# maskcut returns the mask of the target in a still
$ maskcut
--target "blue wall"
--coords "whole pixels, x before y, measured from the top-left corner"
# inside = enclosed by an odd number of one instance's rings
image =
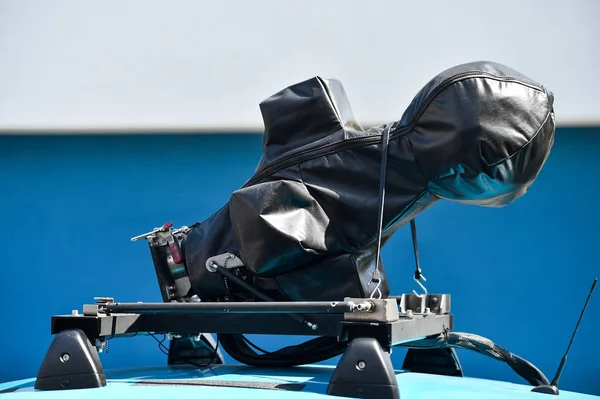
[[[49,323],[51,314],[67,313],[98,296],[113,296],[120,301],[160,301],[160,297],[146,244],[129,242],[129,238],[171,219],[177,226],[203,220],[228,200],[229,195],[251,175],[260,155],[261,137],[257,135],[168,135],[160,136],[0,136],[0,179],[3,234],[0,243],[2,258],[0,344],[0,381],[35,375],[50,340]],[[452,292],[457,330],[485,335],[536,364],[547,374],[553,374],[567,343],[594,275],[600,277],[598,198],[600,194],[600,129],[559,129],[553,153],[529,194],[504,209],[490,209],[442,202],[418,218],[422,264],[430,292]],[[580,329],[562,379],[563,388],[600,394],[600,345],[596,345],[600,319],[600,297],[595,295]],[[401,229],[384,248],[383,257],[396,294],[414,289],[413,266],[409,229]],[[109,353],[102,356],[106,368],[165,363],[164,357],[149,336],[112,341]],[[467,375],[521,382],[507,366],[482,356],[459,351]],[[263,336],[256,342],[270,348],[291,341],[282,339],[268,341]],[[402,364],[403,350],[394,350],[396,364]]]

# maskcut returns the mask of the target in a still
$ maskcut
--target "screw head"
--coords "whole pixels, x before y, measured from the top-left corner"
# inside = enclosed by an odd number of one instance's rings
[[[70,359],[70,357],[69,353],[63,353],[60,358],[61,361],[65,363],[69,361]]]
[[[364,370],[366,367],[366,362],[364,361],[358,361],[356,365],[357,369],[360,370]]]
[[[208,263],[207,268],[210,272],[216,272],[218,268],[218,266],[214,261],[210,261],[212,262]]]
[[[68,387],[70,385],[71,381],[67,378],[66,378],[61,381],[61,385],[64,387]]]

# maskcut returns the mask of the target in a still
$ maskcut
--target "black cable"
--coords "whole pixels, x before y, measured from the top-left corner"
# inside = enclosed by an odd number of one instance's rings
[[[184,361],[184,363],[204,368],[211,366],[213,364],[217,357],[219,348],[220,341],[218,336],[217,336],[215,348],[214,347],[213,353],[209,362],[205,364],[197,363],[196,363],[192,361]]]
[[[453,347],[472,350],[501,361],[505,363],[515,371],[520,376],[533,386],[548,385],[549,383],[548,379],[538,368],[528,361],[518,356],[499,346],[490,340],[486,338],[473,334],[461,333],[451,333],[428,337],[422,340],[410,342],[400,345],[404,347],[420,349]]]
[[[169,355],[169,351],[163,343],[165,340],[167,335],[163,334],[163,339],[159,341],[159,340],[153,333],[149,332],[147,333],[158,342],[158,346],[160,351],[164,354],[168,356]]]
[[[323,361],[342,354],[347,346],[347,342],[338,342],[336,338],[332,337],[319,337],[299,345],[286,347],[274,352],[267,354],[257,354],[247,343],[247,338],[243,338],[237,334],[219,334],[222,346],[234,359],[242,363],[253,366],[272,367],[288,367],[316,363]]]
[[[285,347],[273,352],[266,351],[255,344],[242,334],[219,334],[222,346],[235,360],[248,365],[260,365],[269,367],[276,366],[288,366],[310,364],[326,360],[342,353],[347,345],[329,337],[325,338],[321,337],[297,345]],[[270,297],[264,294],[223,267],[219,266],[216,271],[223,277],[227,277],[229,281],[244,289],[262,301],[273,301]],[[310,328],[315,327],[308,319],[301,315],[291,314],[289,316]]]
[[[271,355],[274,353],[272,352],[270,352],[263,349],[258,346],[252,342],[246,337],[243,335],[241,335],[241,337],[249,346],[258,351],[264,354]]]

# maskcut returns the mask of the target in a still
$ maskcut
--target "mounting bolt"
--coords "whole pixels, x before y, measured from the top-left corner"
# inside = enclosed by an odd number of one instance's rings
[[[364,301],[356,305],[356,309],[361,312],[366,312],[371,311],[371,310],[374,306],[372,302],[368,301]]]
[[[213,273],[217,271],[218,267],[217,263],[213,261],[211,261],[211,262],[207,264],[207,268],[209,272],[213,272]]]
[[[61,361],[65,363],[69,361],[70,359],[70,357],[69,353],[63,353],[60,358]]]
[[[364,370],[366,367],[366,362],[364,361],[358,361],[356,365],[357,369],[360,370]]]

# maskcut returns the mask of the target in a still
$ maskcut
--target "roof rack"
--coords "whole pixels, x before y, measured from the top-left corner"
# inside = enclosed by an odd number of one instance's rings
[[[78,389],[106,386],[106,380],[98,354],[108,339],[146,333],[163,334],[179,337],[207,333],[230,334],[258,334],[328,336],[349,343],[334,371],[327,389],[328,395],[366,398],[399,399],[398,387],[390,357],[392,346],[446,333],[453,328],[453,316],[450,312],[450,294],[403,294],[402,296],[383,299],[363,298],[347,298],[342,301],[274,302],[186,302],[156,303],[117,303],[111,297],[95,298],[96,303],[83,305],[83,314],[75,310],[71,315],[52,316],[51,333],[56,335],[38,372],[35,388],[42,390]],[[298,318],[309,314],[311,322],[299,329]]]

